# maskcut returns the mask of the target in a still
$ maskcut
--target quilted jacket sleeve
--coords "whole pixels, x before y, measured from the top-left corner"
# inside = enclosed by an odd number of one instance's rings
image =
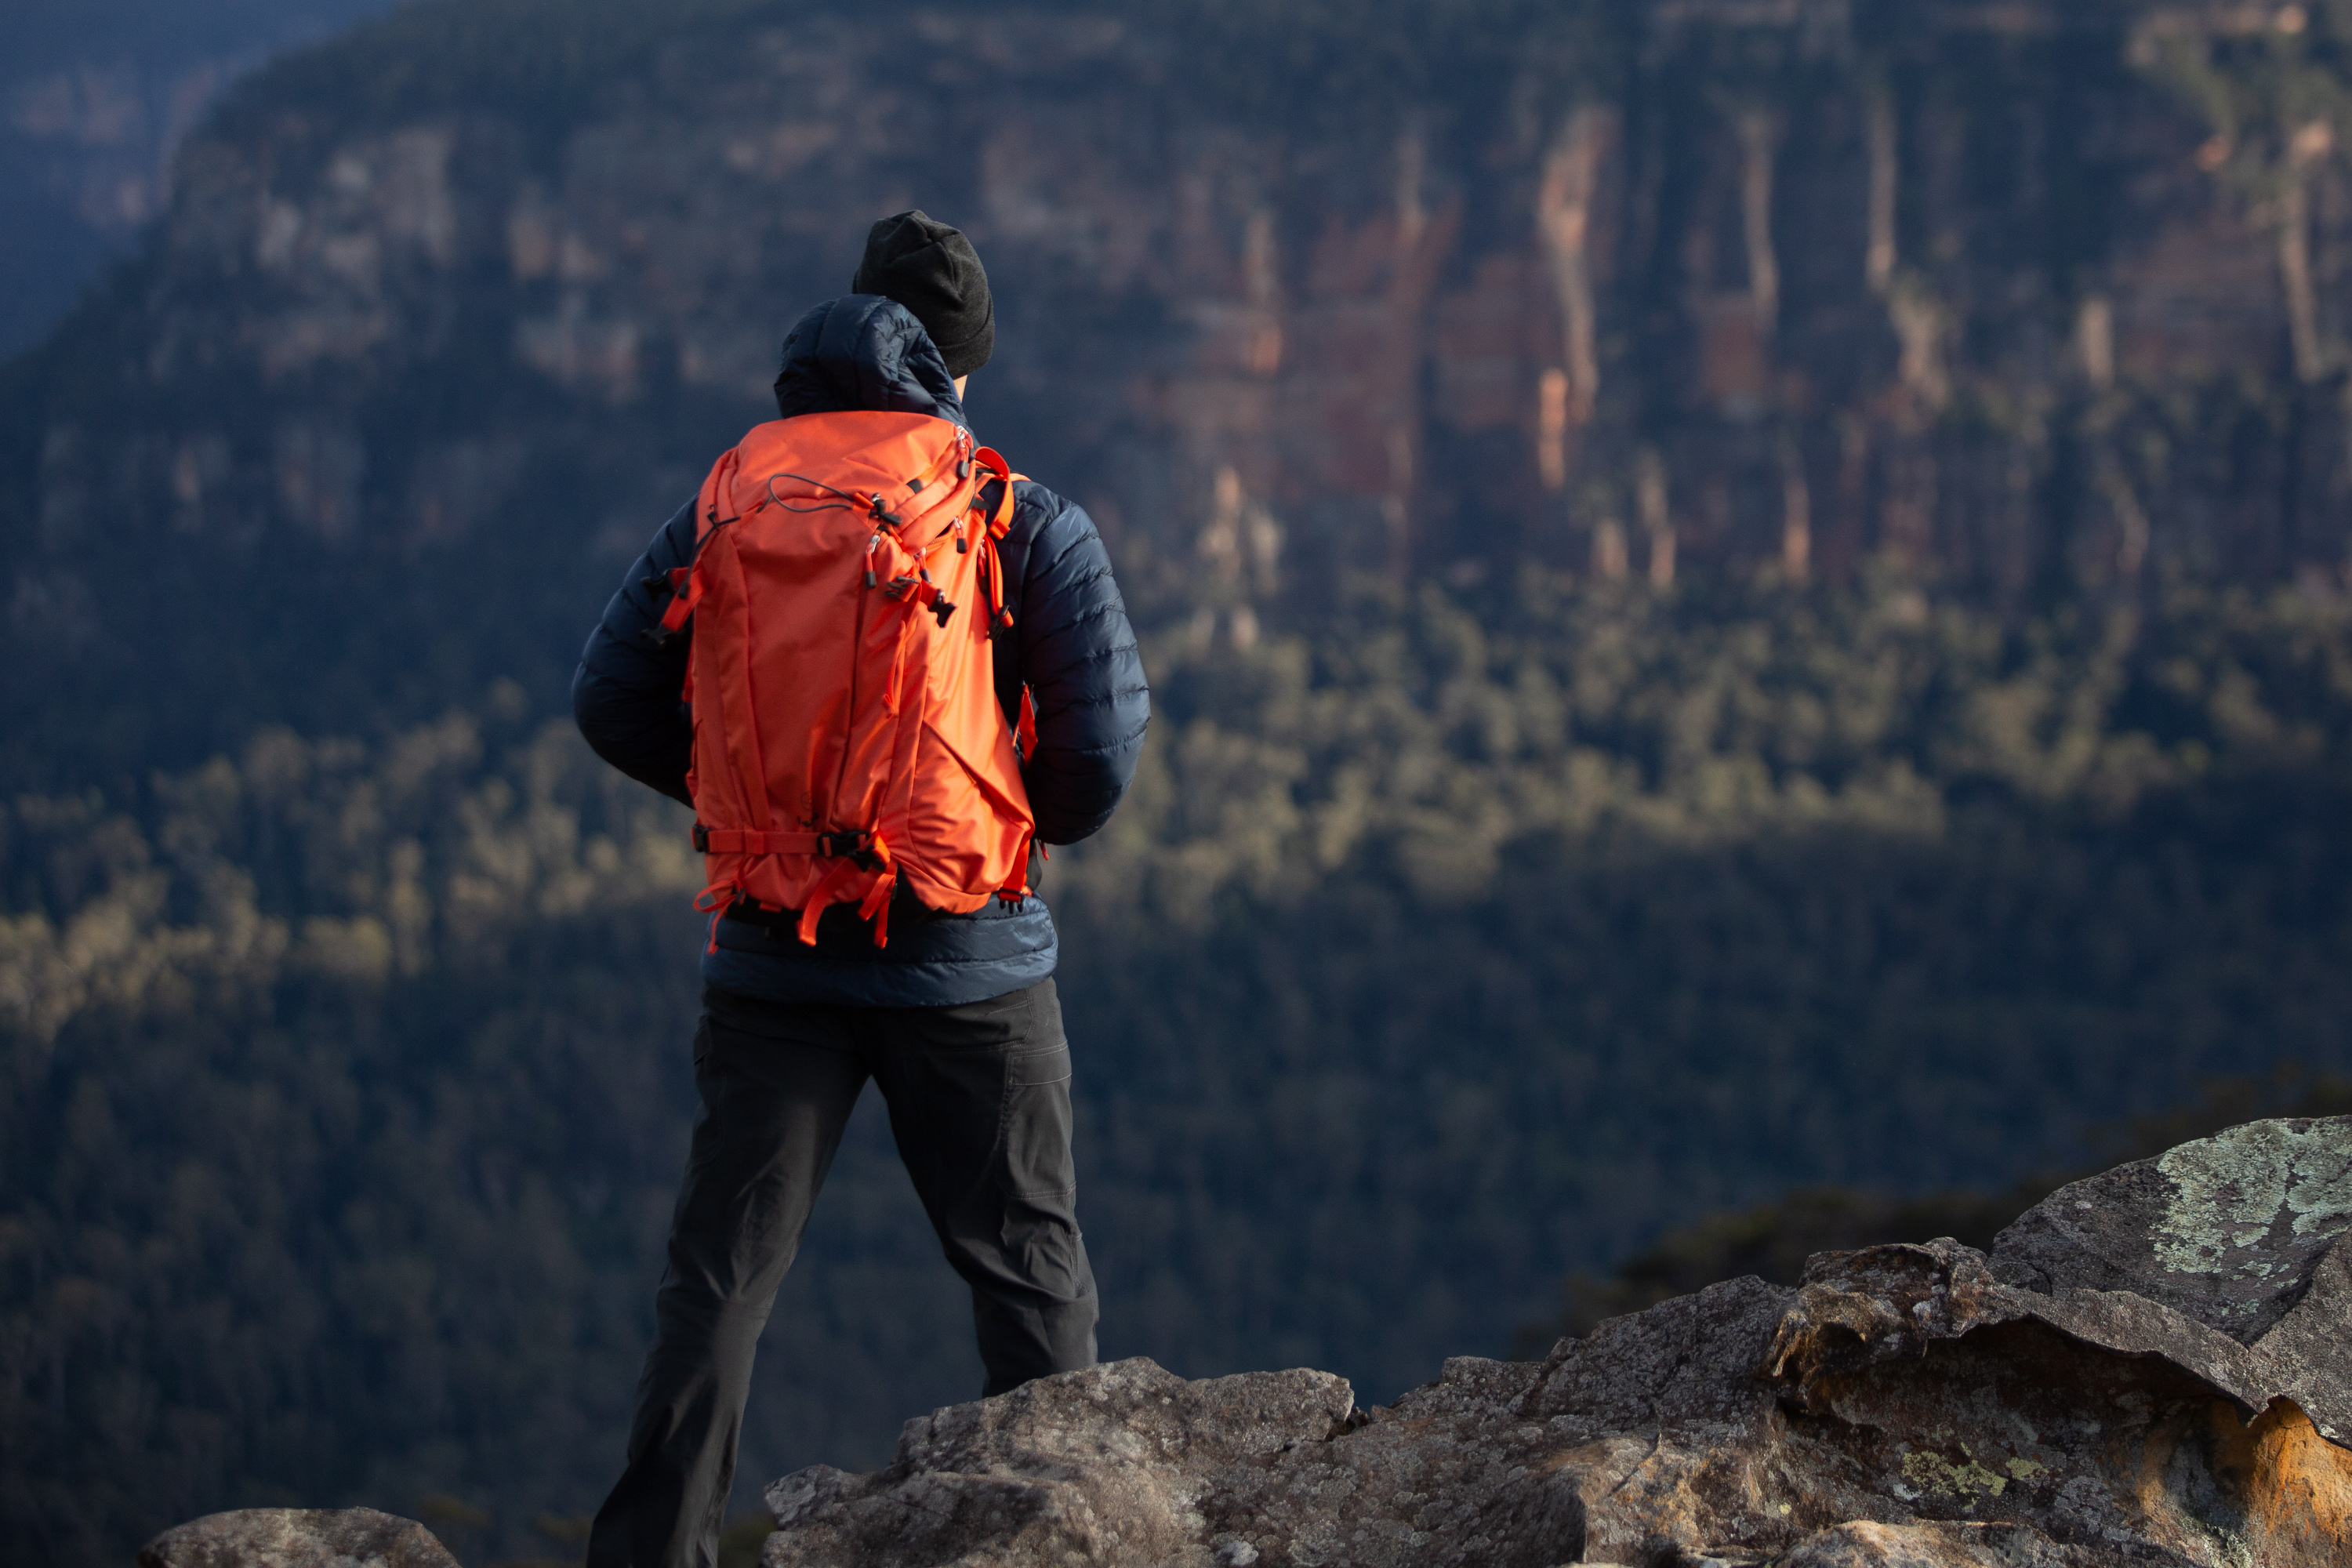
[[[1023,482],[1015,488],[1016,513],[1003,549],[1007,583],[1014,584],[1015,626],[997,637],[997,688],[1008,714],[1017,712],[1020,689],[1025,681],[1035,704],[1037,742],[1023,770],[1040,838],[1048,844],[1074,844],[1106,824],[1134,774],[1149,721],[1150,697],[1139,649],[1103,542],[1086,510],[1036,484]]]
[[[658,621],[668,598],[646,585],[646,580],[666,581],[670,569],[692,563],[697,543],[692,499],[655,536],[646,552],[634,563],[586,645],[572,687],[575,721],[593,751],[632,779],[690,805],[685,779],[692,760],[693,735],[690,713],[680,699],[688,664],[691,628],[664,639]]]

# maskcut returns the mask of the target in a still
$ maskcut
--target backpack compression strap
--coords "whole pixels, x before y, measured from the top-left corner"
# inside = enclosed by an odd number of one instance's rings
[[[782,831],[695,826],[692,834],[694,848],[702,854],[802,855],[838,861],[808,896],[797,929],[801,942],[814,945],[817,924],[825,908],[859,898],[855,884],[860,876],[879,873],[866,889],[858,908],[861,917],[874,921],[876,946],[887,947],[887,909],[897,883],[896,860],[881,833]],[[697,905],[721,913],[735,890],[730,887],[722,897]]]
[[[866,852],[866,835],[806,831],[772,831],[739,828],[708,827],[697,824],[692,832],[696,850],[700,853],[761,855],[786,854],[852,858]]]
[[[992,447],[982,447],[973,452],[974,464],[992,473],[1001,487],[997,504],[987,521],[983,540],[984,559],[983,566],[989,587],[992,626],[998,629],[1009,628],[1014,622],[1006,608],[1003,568],[997,543],[1008,534],[1014,505],[1013,483],[1027,477],[1012,472],[1005,459]],[[987,481],[976,487],[971,505],[975,510],[982,506]]]
[[[1014,507],[1013,483],[1027,477],[1012,471],[1006,460],[994,448],[983,447],[973,452],[974,464],[991,473],[1000,487],[997,501],[982,530],[983,570],[988,584],[991,627],[1008,630],[1015,622],[1005,603],[1005,583],[999,543],[1009,532]],[[1030,894],[1027,870],[1034,827],[1024,838],[1013,863],[1013,879],[998,891],[1000,897],[1015,902]],[[1025,758],[1035,747],[1034,699],[1024,684],[1014,738],[1019,755]],[[982,507],[987,484],[985,480],[975,490],[971,505],[975,510]]]
[[[875,946],[887,949],[888,908],[897,885],[897,866],[879,831],[866,836],[863,847],[842,858],[806,898],[796,932],[803,945],[814,944],[819,920],[826,907],[857,898],[855,883],[861,877],[875,874],[857,910],[861,917],[873,922]],[[812,836],[837,839],[856,838],[854,834]]]

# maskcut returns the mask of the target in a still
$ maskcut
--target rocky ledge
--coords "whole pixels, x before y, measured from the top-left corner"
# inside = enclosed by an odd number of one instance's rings
[[[1798,1289],[1737,1279],[1613,1321],[1531,1363],[1459,1358],[1391,1407],[1357,1410],[1345,1380],[1305,1370],[1187,1382],[1142,1359],[1104,1365],[909,1422],[888,1468],[860,1477],[817,1466],[774,1483],[765,1568],[998,1568],[1128,1564],[1161,1568],[1618,1564],[1645,1568],[2114,1568],[2118,1565],[2297,1568],[2352,1562],[2352,1261],[2338,1242],[2352,1224],[2352,1118],[2258,1121],[2061,1189],[2004,1232],[1989,1256],[1947,1239],[1816,1256]],[[152,1568],[196,1568],[164,1536],[143,1555]],[[215,1530],[203,1568],[295,1559],[226,1554]]]
[[[328,1510],[252,1509],[210,1515],[166,1531],[151,1541],[139,1553],[139,1568],[459,1568],[455,1559],[423,1524],[366,1509]]]
[[[1307,1370],[1187,1382],[1139,1359],[1064,1375],[908,1423],[890,1467],[861,1477],[818,1466],[775,1483],[766,1568],[871,1563],[987,1568],[1022,1564],[1378,1565],[1620,1563],[1652,1568],[1774,1563],[1778,1568],[2342,1564],[2352,1548],[2352,1286],[2340,1235],[2352,1226],[2352,1119],[2259,1121],[2061,1189],[2002,1234],[1990,1256],[1948,1240],[1816,1256],[1796,1289],[1742,1279],[1614,1321],[1530,1363],[1459,1358],[1389,1409],[1355,1410],[1345,1381]]]

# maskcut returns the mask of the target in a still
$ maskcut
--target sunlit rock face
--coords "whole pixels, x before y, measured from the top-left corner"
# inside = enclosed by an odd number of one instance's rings
[[[816,1465],[770,1485],[765,1567],[1031,1568],[1031,1564],[1241,1568],[1622,1565],[1626,1568],[2324,1568],[2352,1552],[2352,1282],[2341,1253],[2352,1226],[2352,1117],[2254,1122],[2063,1188],[2002,1234],[1989,1255],[1948,1239],[1815,1255],[1795,1289],[1742,1278],[1610,1321],[1528,1363],[1459,1357],[1391,1407],[1359,1410],[1344,1378],[1305,1369],[1187,1381],[1139,1358],[1055,1376],[907,1422],[891,1465],[864,1476]],[[140,1555],[144,1568],[297,1568],[350,1562],[420,1568],[448,1563],[421,1527],[379,1514],[262,1510],[211,1516],[163,1534]]]
[[[2352,1172],[2352,1119],[2258,1122],[2063,1189],[2003,1235],[1990,1257],[1948,1240],[1817,1255],[1799,1289],[1739,1279],[1607,1323],[1529,1364],[1463,1358],[1390,1408],[1356,1412],[1344,1381],[1305,1370],[1187,1382],[1139,1360],[1059,1376],[908,1423],[891,1467],[859,1478],[819,1466],[772,1485],[768,1568],[849,1562],[980,1565],[1043,1563],[1383,1564],[1880,1565],[1884,1568],[2076,1568],[2340,1563],[2352,1548],[2352,1457],[2342,1425],[2352,1386],[2338,1350],[2352,1297],[2337,1250],[2352,1218],[2339,1194]]]
[[[322,562],[371,560],[352,582],[364,619],[388,601],[359,589],[443,558],[570,574],[523,602],[417,593],[401,608],[456,644],[482,644],[493,616],[551,647],[719,449],[761,415],[779,340],[801,309],[844,288],[870,220],[915,205],[971,229],[998,285],[1001,346],[972,391],[982,433],[1099,514],[1139,606],[1246,643],[1265,614],[1342,603],[1356,587],[1437,577],[1461,584],[1528,567],[1672,585],[1697,575],[1850,581],[1875,558],[2000,604],[2153,586],[2168,574],[2341,587],[2348,510],[2346,279],[2352,216],[2317,12],[2041,4],[1930,8],[1790,2],[1646,6],[1628,30],[1530,47],[1500,79],[1455,81],[1426,101],[1341,101],[1303,80],[1293,101],[1239,110],[1180,37],[1108,17],[915,13],[688,27],[568,97],[399,110],[279,72],[186,152],[152,268],[113,292],[37,407],[7,613],[18,637],[91,648],[124,624],[167,636],[174,612],[135,585],[164,558],[184,574],[280,539]],[[362,38],[337,69],[434,72],[464,37],[407,24],[399,55]],[[98,535],[162,543],[113,581],[89,564]]]
[[[367,1509],[325,1510],[252,1509],[211,1515],[165,1531],[148,1543],[139,1553],[139,1568],[457,1568],[457,1561],[422,1524]]]

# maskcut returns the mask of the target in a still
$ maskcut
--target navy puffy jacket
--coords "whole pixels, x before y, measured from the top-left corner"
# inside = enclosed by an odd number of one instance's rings
[[[1102,542],[1086,511],[1039,485],[1018,482],[1010,532],[999,547],[1015,625],[995,637],[997,696],[1010,718],[1025,681],[1035,700],[1037,742],[1023,771],[1041,840],[1072,844],[1103,826],[1132,777],[1149,716],[1149,694],[1137,647]],[[822,917],[814,946],[801,945],[787,924],[720,919],[703,964],[705,981],[721,990],[782,1002],[879,1005],[946,1005],[982,1000],[1034,984],[1052,973],[1058,950],[1050,911],[1036,895],[1012,906],[996,900],[970,915],[943,915],[915,905],[903,884],[890,915],[889,946],[878,950],[853,906],[834,906]],[[680,700],[691,634],[662,641],[656,635],[660,608],[644,584],[693,561],[697,534],[690,497],[631,569],[589,640],[572,685],[578,727],[599,755],[628,775],[683,802],[692,750],[691,717]],[[881,297],[851,295],[810,310],[787,336],[776,393],[781,416],[861,408],[920,413],[967,423],[940,355],[920,325],[900,306]]]

